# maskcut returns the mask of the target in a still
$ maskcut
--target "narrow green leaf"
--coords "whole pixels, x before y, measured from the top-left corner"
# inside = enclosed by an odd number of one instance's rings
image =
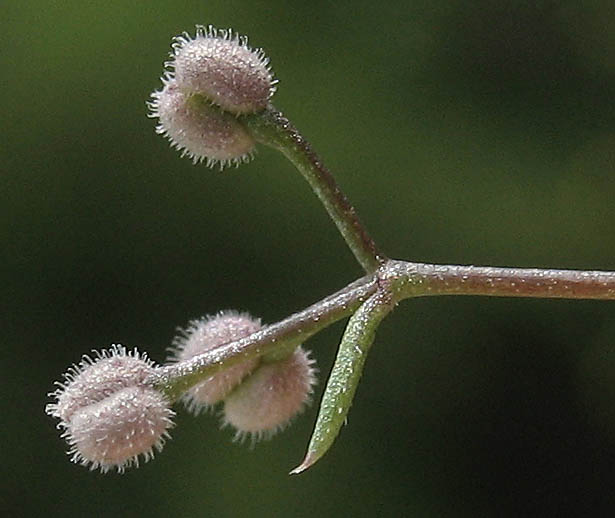
[[[382,320],[393,307],[387,294],[376,293],[360,306],[350,319],[343,336],[334,365],[327,383],[321,403],[317,420],[306,455],[301,465],[292,470],[290,474],[298,474],[309,468],[325,454],[333,443],[345,421],[360,379],[367,354],[374,339],[376,330]]]

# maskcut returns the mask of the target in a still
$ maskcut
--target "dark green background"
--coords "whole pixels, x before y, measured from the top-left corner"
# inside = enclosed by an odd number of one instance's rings
[[[347,425],[328,457],[301,477],[286,474],[301,460],[317,410],[313,405],[287,432],[253,449],[235,444],[213,415],[193,418],[180,409],[172,439],[152,463],[124,475],[91,473],[68,462],[53,421],[42,412],[55,379],[84,353],[117,342],[144,350],[161,363],[177,327],[192,318],[224,308],[247,310],[271,323],[327,295],[360,275],[357,265],[304,181],[280,155],[263,148],[254,163],[221,174],[191,165],[155,134],[144,103],[158,83],[172,36],[199,23],[234,28],[267,50],[280,83],[274,103],[293,120],[330,166],[381,247],[393,257],[435,262],[615,269],[615,8],[610,0],[596,1],[241,1],[5,1],[0,5],[0,186],[1,460],[0,508],[6,516],[221,516],[602,516],[615,502],[615,303],[467,298],[406,300],[381,326]],[[338,323],[310,341],[321,370],[320,396],[343,326]]]

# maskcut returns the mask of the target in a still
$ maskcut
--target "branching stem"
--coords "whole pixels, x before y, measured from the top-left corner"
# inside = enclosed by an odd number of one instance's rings
[[[377,288],[377,281],[374,275],[361,278],[315,304],[276,323],[268,326],[239,341],[232,342],[182,362],[158,368],[155,383],[171,400],[175,400],[185,391],[197,383],[206,379],[217,372],[234,364],[248,359],[281,352],[285,349],[291,349],[304,342],[311,336],[335,322],[352,314]]]
[[[415,297],[441,295],[482,295],[486,296],[615,300],[615,272],[597,271],[511,268],[447,265],[441,265],[391,260],[383,264],[372,274],[361,278],[335,293],[307,308],[261,330],[241,340],[227,344],[184,362],[162,367],[158,371],[156,384],[170,399],[175,399],[190,387],[215,373],[236,363],[247,359],[281,352],[285,349],[290,349],[306,341],[311,336],[335,322],[353,314],[366,299],[377,293],[394,301]]]
[[[399,261],[389,261],[381,278],[390,280],[395,286],[396,296],[401,299],[416,296],[439,295],[479,295],[505,297],[557,298],[574,299],[592,299],[611,300],[615,299],[615,272],[528,268],[491,267],[451,265],[440,265]]]
[[[379,251],[376,245],[359,219],[355,210],[337,184],[334,178],[313,150],[307,141],[282,113],[270,106],[266,111],[245,118],[245,122],[255,138],[263,144],[281,151],[296,167],[307,181],[324,206],[356,258],[367,273],[375,271],[386,259]]]

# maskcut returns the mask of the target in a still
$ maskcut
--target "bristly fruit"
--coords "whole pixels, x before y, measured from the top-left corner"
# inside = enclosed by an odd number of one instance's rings
[[[172,423],[174,413],[165,397],[151,385],[149,380],[153,378],[155,367],[145,354],[139,354],[136,350],[128,353],[123,346],[115,345],[110,349],[101,352],[93,359],[85,355],[80,364],[69,369],[58,389],[49,395],[55,398],[55,402],[47,405],[46,413],[60,420],[58,427],[64,430],[62,435],[69,444],[73,461],[105,472],[113,468],[122,473],[126,467],[139,464],[139,456],[143,456],[146,461],[152,457],[154,448],[161,449]]]
[[[168,430],[173,424],[172,419],[174,412],[170,409],[166,398],[155,389],[147,386],[133,386],[118,391],[97,403],[85,407],[76,411],[66,428],[65,436],[71,447],[72,461],[88,466],[92,469],[100,468],[103,473],[113,468],[122,473],[126,467],[133,465],[138,467],[141,455],[146,462],[153,457],[154,449],[161,450],[166,438],[169,438]]]
[[[160,120],[155,132],[168,138],[172,146],[183,152],[182,156],[187,155],[196,163],[204,161],[209,168],[217,166],[221,169],[229,165],[237,165],[247,162],[252,158],[255,142],[242,123],[233,115],[225,112],[210,103],[199,94],[190,92],[180,87],[174,79],[165,78],[163,89],[152,93],[152,99],[149,103],[150,117]]]
[[[247,314],[231,310],[225,310],[214,315],[191,321],[186,329],[181,330],[181,334],[173,340],[174,350],[170,361],[183,361],[227,343],[243,338],[261,329],[261,320]],[[182,398],[188,410],[195,414],[204,409],[208,409],[226,397],[257,365],[259,361],[256,357],[249,360],[236,364],[210,377],[194,386],[185,393]]]
[[[231,30],[217,29],[212,26],[207,27],[197,26],[195,38],[186,33],[175,38],[173,44],[172,60],[166,63],[174,74],[177,84],[186,91],[200,94],[229,113],[237,115],[257,112],[265,108],[274,92],[276,83],[271,72],[268,59],[261,49],[250,49],[245,36],[240,36]]]
[[[291,355],[282,360],[270,363],[263,363],[225,399],[223,421],[225,425],[231,425],[236,431],[235,438],[241,440],[250,437],[254,441],[270,437],[287,426],[295,415],[300,413],[309,402],[313,387],[316,382],[314,362],[300,345]]]

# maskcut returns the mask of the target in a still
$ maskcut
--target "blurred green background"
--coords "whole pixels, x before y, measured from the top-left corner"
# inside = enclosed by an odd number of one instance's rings
[[[156,123],[146,117],[145,101],[158,82],[172,36],[201,23],[234,28],[267,50],[280,83],[274,102],[299,127],[332,170],[382,248],[393,257],[436,262],[603,269],[615,270],[615,7],[611,1],[308,1],[5,1],[0,5],[0,113],[3,131],[0,139],[2,395],[0,508],[5,516],[220,516],[604,516],[615,507],[615,303],[468,298],[406,300],[381,327],[347,425],[328,457],[302,476],[286,475],[302,458],[316,414],[315,404],[283,434],[252,449],[234,443],[212,414],[195,419],[180,409],[172,439],[153,462],[123,475],[92,473],[69,462],[53,421],[42,412],[54,382],[82,354],[116,342],[146,350],[161,363],[177,327],[196,317],[225,308],[248,310],[270,323],[310,304],[360,276],[360,270],[304,181],[280,155],[263,148],[254,163],[220,174],[183,160],[153,130]],[[343,328],[341,322],[309,341],[321,369],[320,395]]]

